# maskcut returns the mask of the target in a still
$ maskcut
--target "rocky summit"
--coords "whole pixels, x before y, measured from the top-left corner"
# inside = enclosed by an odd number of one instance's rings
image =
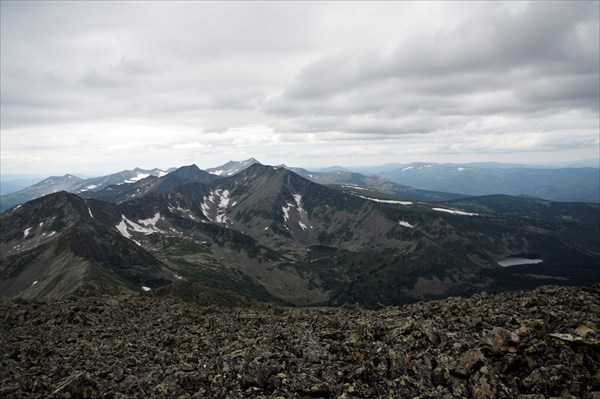
[[[0,397],[5,398],[346,398],[600,398],[600,285],[590,288],[543,286],[533,291],[496,294],[479,293],[467,298],[452,298],[397,307],[361,308],[289,308],[272,305],[210,306],[157,296],[101,296],[55,300],[15,299],[0,302]]]

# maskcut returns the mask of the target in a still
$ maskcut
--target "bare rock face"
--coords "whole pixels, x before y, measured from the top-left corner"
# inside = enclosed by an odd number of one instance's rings
[[[0,302],[0,398],[243,398],[365,398],[369,397],[474,398],[599,398],[600,391],[600,287],[580,288],[545,286],[531,292],[518,292],[496,295],[478,294],[468,298],[452,298],[400,307],[382,307],[376,310],[328,308],[285,308],[273,306],[232,307],[198,306],[172,298],[140,297],[95,297],[57,301],[15,300]]]

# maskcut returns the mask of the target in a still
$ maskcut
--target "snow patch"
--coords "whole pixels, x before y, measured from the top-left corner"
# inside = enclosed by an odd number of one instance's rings
[[[124,181],[124,183],[133,183],[148,177],[150,176],[150,174],[138,172],[139,173],[135,176],[131,178]]]
[[[227,189],[221,192],[223,193],[218,193],[220,197],[219,198],[218,208],[217,212],[216,221],[218,223],[226,223],[227,221],[227,217],[225,213],[226,208],[230,201],[229,194],[230,193]]]
[[[390,200],[385,200],[372,198],[354,194],[356,195],[354,196],[372,201],[382,203],[394,204],[398,204],[407,206],[409,205],[413,205],[413,202],[408,201]]]
[[[476,213],[472,213],[456,210],[447,209],[443,208],[432,208],[433,210],[441,212],[444,212],[457,215],[468,216],[478,216],[478,214]]]
[[[115,226],[120,233],[122,235],[126,237],[127,238],[131,238],[131,234],[127,231],[127,226],[125,222],[125,218],[122,214],[122,219],[120,223],[119,224]]]
[[[284,221],[287,222],[289,218],[289,212],[288,214],[291,204],[288,204],[288,207],[283,207],[282,210],[284,214]]]
[[[399,221],[399,225],[410,228],[414,228],[414,226],[408,222],[404,221],[400,220],[402,221]]]
[[[266,231],[269,229],[269,226],[268,226],[263,229]]]
[[[282,209],[284,216],[284,222],[287,223],[290,218],[290,210],[294,208],[296,209],[300,217],[300,221],[298,221],[300,226],[304,231],[307,227],[303,221],[308,221],[308,216],[307,212],[303,209],[302,204],[302,196],[299,194],[294,194],[293,196],[295,204],[291,203],[287,203]],[[286,224],[286,227],[289,231],[289,228]]]
[[[231,193],[227,190],[224,190],[221,195],[219,204],[219,208],[226,208],[230,200],[229,197],[229,193]]]
[[[162,231],[157,229],[155,225],[160,218],[160,213],[157,212],[154,217],[149,219],[139,220],[139,224],[132,221],[128,219],[123,215],[120,223],[115,226],[120,233],[127,238],[131,238],[131,235],[128,230],[130,229],[135,232],[139,232],[147,235]]]
[[[23,238],[26,238],[28,236],[31,229],[32,228],[28,228],[24,230],[23,233]]]
[[[497,262],[500,266],[504,267],[521,265],[528,264],[536,264],[541,263],[544,261],[541,259],[535,259],[520,257],[516,257],[512,256],[501,260]]]
[[[293,195],[296,202],[297,208],[301,218],[308,218],[308,216],[307,212],[303,209],[302,204],[302,198],[300,194]]]
[[[98,187],[98,185],[92,184],[90,185],[89,185],[80,190],[80,192],[84,192],[87,191],[92,190]]]
[[[228,220],[226,214],[226,210],[228,206],[230,201],[229,194],[230,194],[229,190],[224,190],[218,189],[211,192],[209,195],[201,205],[201,208],[204,215],[208,220],[219,223],[226,223]]]
[[[411,165],[411,166],[406,167],[402,169],[403,173],[405,171],[408,171],[414,169],[414,166]]]
[[[346,184],[348,185],[344,185],[343,187],[356,189],[359,190],[368,190],[367,188],[361,187],[357,185],[353,184]]]
[[[37,280],[33,282],[32,285],[33,286],[37,284],[38,282],[38,280]]]
[[[50,237],[54,236],[56,233],[56,231],[52,231],[47,235]]]
[[[463,172],[461,171],[467,170],[465,168],[461,167],[457,168],[458,173],[459,172]]]
[[[155,227],[156,223],[160,218],[160,213],[158,212],[156,213],[155,214],[153,218],[152,218],[141,220],[139,220],[137,221],[147,227],[150,226]]]
[[[40,222],[39,225],[39,227],[42,227],[44,223],[45,222]]]
[[[88,211],[91,218],[95,218],[94,217],[90,208],[88,206]]]
[[[146,292],[151,291],[151,288],[146,286],[142,286],[142,288],[141,286],[142,290]]]
[[[215,170],[217,171],[213,171],[210,173],[218,176],[219,176],[225,171],[223,170]]]

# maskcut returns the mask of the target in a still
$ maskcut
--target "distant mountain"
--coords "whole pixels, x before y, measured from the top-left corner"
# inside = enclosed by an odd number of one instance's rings
[[[329,172],[334,172],[341,171],[348,172],[352,171],[348,168],[343,167],[339,166],[328,166],[330,167],[317,168],[313,170],[316,172],[324,173]],[[289,168],[292,169],[294,168]]]
[[[401,199],[431,201],[443,201],[467,197],[461,194],[416,189],[412,187],[407,186],[396,183],[388,179],[378,176],[366,176],[362,174],[345,171],[337,170],[329,172],[313,172],[298,168],[287,168],[310,180],[320,184],[338,185],[344,188],[348,191],[354,191],[358,196],[362,190],[372,190],[394,196]]]
[[[0,211],[3,211],[14,206],[51,193],[70,190],[73,187],[84,180],[78,177],[69,174],[62,176],[55,176],[49,177],[33,185],[16,192],[11,193],[0,197]]]
[[[17,184],[6,182],[0,182],[0,195],[3,195],[18,191],[24,188],[25,187]]]
[[[48,177],[47,175],[14,174],[8,174],[0,173],[0,195],[4,195],[8,194],[12,192],[19,191],[25,188],[35,184],[39,182]]]
[[[565,221],[591,225],[596,226],[600,224],[600,204],[596,203],[566,202],[553,202],[546,200],[516,197],[507,195],[493,195],[491,196],[469,197],[445,202],[450,206],[455,206],[473,212],[477,212],[481,214],[494,214],[522,218],[528,218],[547,221]]]
[[[135,198],[139,198],[151,193],[161,193],[182,185],[194,183],[209,183],[219,179],[220,177],[209,173],[200,169],[195,165],[190,165],[181,167],[165,175],[159,176],[147,176],[132,183],[112,185],[101,190],[86,192],[81,195],[87,198],[93,198],[116,203],[123,202]]]
[[[224,177],[233,175],[255,164],[260,164],[260,162],[253,158],[249,158],[249,159],[241,161],[230,161],[225,164],[218,167],[206,169],[207,172],[215,175]]]
[[[598,280],[598,225],[557,218],[535,219],[474,212],[454,204],[369,199],[317,184],[284,168],[255,164],[234,175],[205,183],[187,181],[200,174],[192,165],[172,173],[183,178],[165,191],[155,190],[118,204],[84,198],[62,192],[49,195],[14,208],[0,215],[0,279],[2,296],[52,297],[155,290],[181,280],[191,283],[181,287],[189,297],[195,297],[194,288],[207,286],[213,289],[263,301],[298,305],[397,304],[505,287],[529,287],[550,282],[573,284]],[[514,273],[497,265],[498,261],[512,255],[533,256],[542,260],[541,264],[528,266],[528,275],[515,279]],[[168,181],[149,177],[129,185],[134,186],[144,181]]]
[[[550,169],[494,167],[477,167],[466,165],[443,165],[435,164],[415,163],[380,175],[398,183],[425,190],[461,193],[467,195],[476,196],[496,194],[503,194],[534,197],[554,201],[577,202],[600,202],[600,169],[590,168],[572,168]]]
[[[311,171],[301,168],[282,165],[281,166],[314,182],[321,184],[325,184],[347,186],[348,191],[364,189],[373,190],[405,199],[432,201],[442,201],[460,198],[464,198],[466,196],[461,194],[420,190],[410,187],[398,184],[384,178],[376,176],[366,176],[359,173],[354,173],[340,167],[329,167],[321,169],[318,171]],[[231,176],[242,171],[255,164],[261,164],[253,158],[243,161],[231,161],[219,167],[207,169],[207,172],[221,176]]]
[[[341,168],[343,167],[324,168],[317,171],[329,171],[342,170],[371,175],[383,175],[384,173],[393,171],[416,165],[423,166],[427,165],[432,166],[444,166],[452,168],[461,167],[466,167],[486,169],[514,169],[518,168],[537,169],[579,168],[586,167],[599,168],[599,160],[583,160],[578,162],[559,163],[543,165],[544,164],[520,164],[512,163],[490,162],[449,163],[420,162],[400,163],[391,163],[380,165],[356,167],[357,166]]]
[[[105,176],[84,179],[68,174],[61,177],[50,177],[38,183],[16,192],[0,196],[0,213],[12,207],[43,196],[52,193],[63,191],[75,193],[81,193],[89,191],[97,191],[109,186],[135,182],[150,176],[162,176],[168,173],[160,169],[144,170],[136,167],[134,170],[128,170]]]
[[[21,184],[10,181],[1,181],[0,184],[0,195],[4,195],[19,191],[23,189],[29,185],[27,184]]]
[[[127,170],[105,176],[87,179],[73,187],[70,191],[78,194],[87,191],[98,191],[111,185],[115,185],[135,183],[136,182],[151,176],[161,177],[167,174],[169,172],[156,168],[151,170],[147,170],[136,168],[133,170]]]

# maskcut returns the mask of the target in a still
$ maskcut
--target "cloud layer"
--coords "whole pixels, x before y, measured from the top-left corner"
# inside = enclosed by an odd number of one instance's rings
[[[253,156],[266,163],[284,163],[307,166],[415,161],[485,160],[552,162],[598,157],[600,122],[599,8],[597,2],[532,2],[524,2],[255,3],[155,2],[1,2],[1,144],[3,172],[98,172],[138,166],[175,166],[193,162],[204,168],[232,159]]]

